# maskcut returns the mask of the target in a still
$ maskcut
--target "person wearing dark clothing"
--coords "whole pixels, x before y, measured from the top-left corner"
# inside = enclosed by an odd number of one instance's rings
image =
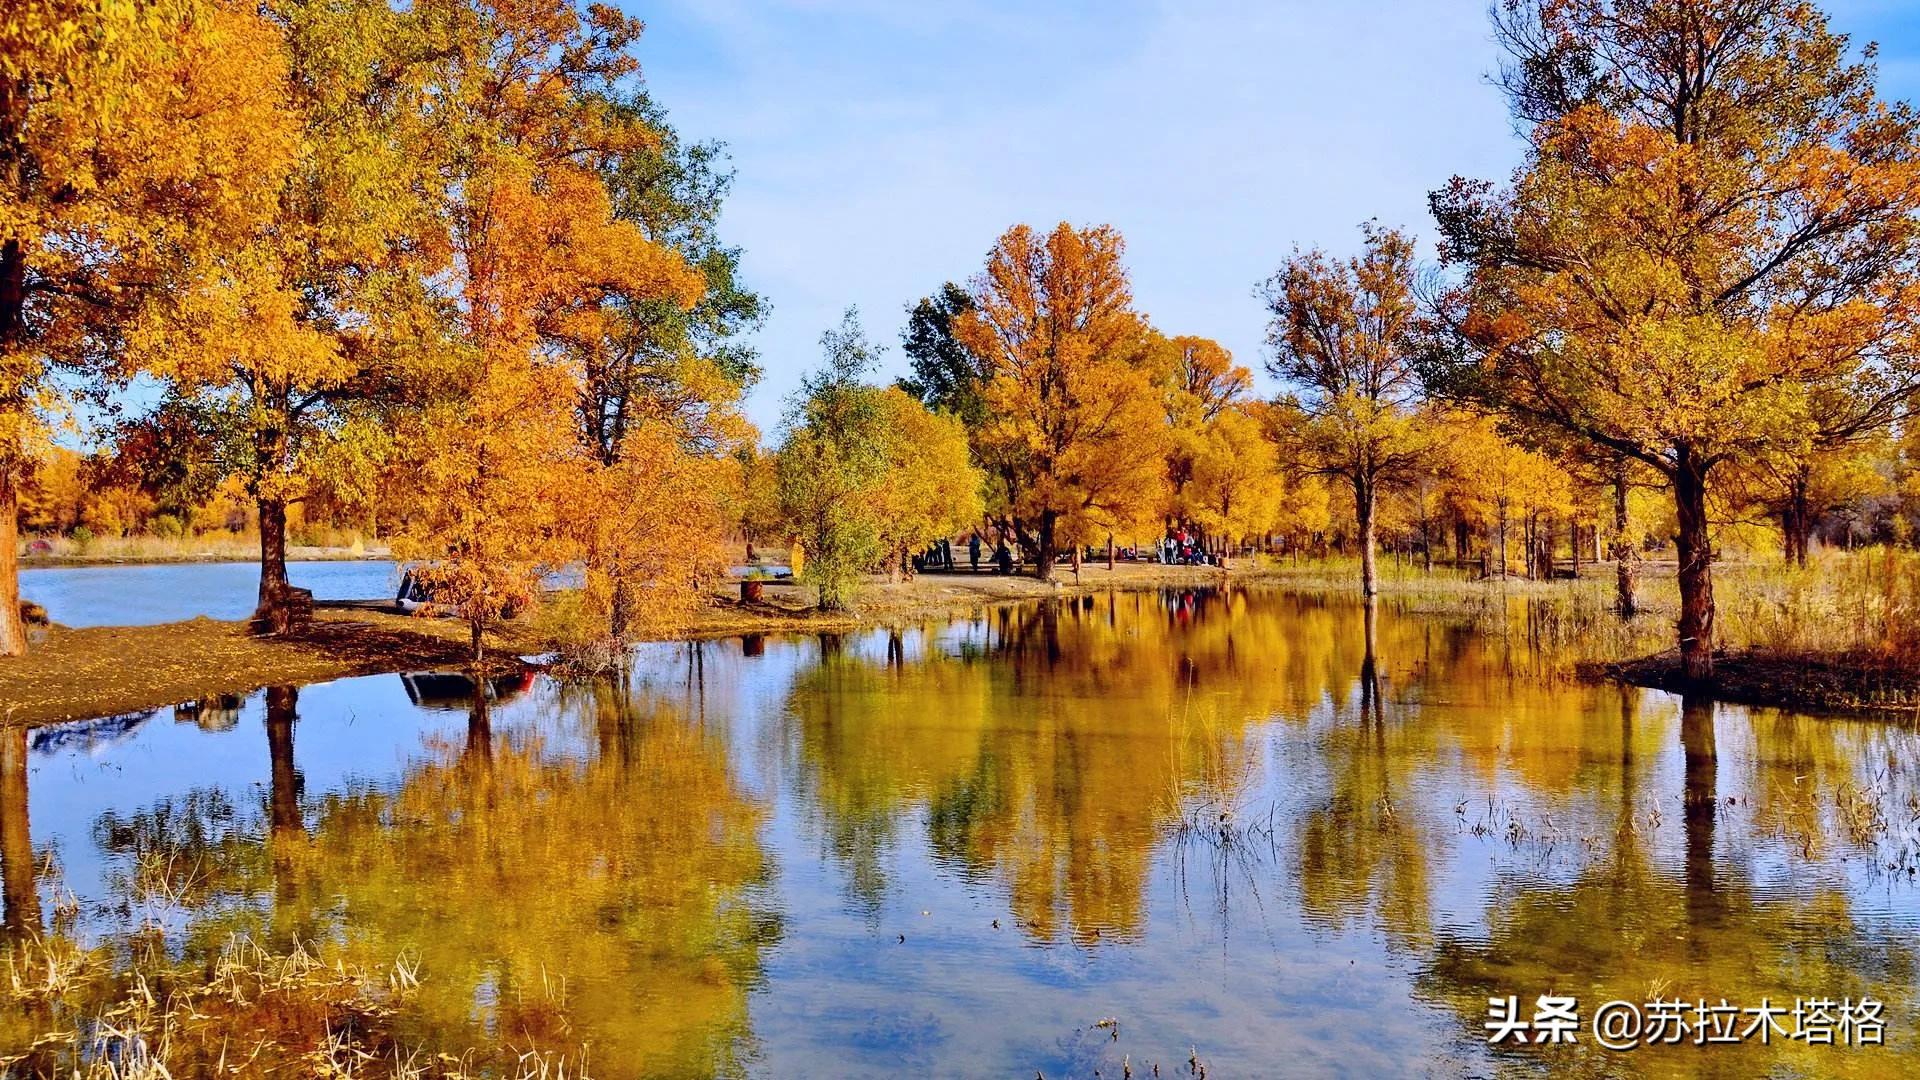
[[[999,544],[994,558],[999,573],[1003,575],[1010,575],[1013,571],[1013,560],[1011,552],[1003,539]]]
[[[977,532],[970,536],[968,543],[968,549],[972,571],[977,573],[980,567],[981,547],[981,538]]]

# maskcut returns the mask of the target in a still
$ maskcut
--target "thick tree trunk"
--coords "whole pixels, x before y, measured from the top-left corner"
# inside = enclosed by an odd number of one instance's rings
[[[1711,684],[1713,676],[1713,640],[1714,602],[1711,573],[1712,553],[1706,501],[1707,491],[1706,469],[1690,449],[1682,448],[1672,478],[1678,524],[1677,548],[1679,561],[1678,576],[1682,608],[1677,626],[1684,679],[1699,685]]]
[[[1036,532],[1035,553],[1036,558],[1035,577],[1042,582],[1052,581],[1056,554],[1056,532],[1057,516],[1054,511],[1048,510],[1041,513]]]
[[[1371,598],[1378,593],[1375,554],[1375,495],[1371,484],[1363,478],[1354,482],[1356,518],[1359,534],[1358,540],[1361,549],[1362,595]]]
[[[615,577],[611,585],[609,620],[609,635],[614,641],[625,643],[632,624],[633,592],[631,585],[623,578]]]
[[[1364,616],[1367,650],[1359,662],[1359,720],[1362,724],[1373,723],[1378,731],[1386,722],[1386,708],[1380,699],[1379,618],[1380,599],[1369,596]]]
[[[1495,560],[1498,565],[1498,577],[1504,581],[1508,575],[1507,563],[1508,551],[1508,515],[1506,502],[1503,497],[1498,504],[1498,550],[1495,554]]]
[[[290,628],[290,589],[286,565],[286,526],[287,510],[285,502],[279,499],[261,498],[258,502],[261,564],[257,605],[252,620],[254,632],[262,634],[285,634]]]
[[[0,386],[0,430],[14,432],[0,443],[0,657],[24,655],[27,643],[21,618],[17,557],[21,440],[17,424],[28,410],[27,386]],[[18,234],[0,241],[0,356],[21,351],[26,345],[26,251]],[[0,187],[18,192],[23,178],[24,156],[23,138],[29,101],[24,80],[0,79]]]
[[[1636,585],[1636,571],[1633,547],[1629,539],[1627,469],[1623,459],[1616,467],[1613,481],[1614,491],[1613,514],[1613,555],[1616,565],[1616,609],[1622,618],[1632,618],[1637,610]]]
[[[1806,465],[1800,465],[1790,482],[1786,508],[1782,516],[1784,552],[1787,560],[1804,569],[1807,563],[1812,525],[1812,512],[1809,499],[1810,471]]]
[[[1683,695],[1681,711],[1681,736],[1684,764],[1683,827],[1685,852],[1684,879],[1690,927],[1712,926],[1719,914],[1720,894],[1713,884],[1714,836],[1719,800],[1717,793],[1717,755],[1713,702],[1698,695]]]
[[[1371,718],[1372,706],[1378,699],[1379,692],[1377,658],[1377,598],[1370,596],[1365,600],[1363,616],[1364,650],[1360,677],[1362,700],[1361,704],[1363,721]]]
[[[252,620],[256,634],[285,634],[292,623],[290,589],[286,572],[287,518],[288,494],[276,488],[287,472],[290,461],[291,388],[267,379],[257,379],[253,389],[256,408],[274,418],[274,422],[255,430],[254,441],[261,558],[260,581],[257,606]]]
[[[473,693],[470,703],[466,744],[463,757],[469,762],[485,765],[491,762],[492,735],[488,689],[482,672],[476,667],[471,673]]]
[[[0,447],[0,657],[24,655],[26,648],[26,637],[20,609],[18,562],[18,489],[19,477],[12,447]]]

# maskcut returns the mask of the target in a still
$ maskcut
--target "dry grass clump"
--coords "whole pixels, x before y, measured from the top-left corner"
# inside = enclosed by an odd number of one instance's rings
[[[408,1043],[400,1020],[421,979],[417,963],[405,955],[375,971],[326,960],[297,943],[286,953],[268,950],[247,936],[235,935],[205,964],[171,960],[158,934],[138,934],[124,942],[127,955],[116,960],[112,948],[84,949],[65,937],[27,938],[0,950],[0,1075],[75,1080],[180,1080],[196,1076],[358,1078],[369,1080],[465,1080],[487,1076],[507,1080],[588,1080],[584,1049],[565,1052],[496,1048],[455,1053]]]
[[[1774,564],[1740,565],[1721,573],[1719,581],[1725,627],[1721,638],[1732,647],[1764,649],[1780,653],[1872,653],[1911,664],[1920,662],[1920,553],[1888,546],[1854,552],[1828,552],[1803,568]]]

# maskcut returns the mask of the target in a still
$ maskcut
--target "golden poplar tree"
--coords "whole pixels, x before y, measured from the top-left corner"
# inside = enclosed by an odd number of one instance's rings
[[[1302,420],[1295,427],[1306,469],[1337,480],[1350,491],[1361,558],[1363,595],[1376,594],[1376,511],[1382,486],[1401,481],[1430,446],[1416,415],[1420,386],[1413,367],[1417,328],[1412,240],[1403,233],[1369,224],[1363,228],[1364,252],[1342,263],[1318,251],[1298,253],[1263,286],[1270,317],[1267,340],[1272,353],[1269,370],[1297,391],[1291,403]]]
[[[1188,336],[1165,339],[1154,333],[1150,340],[1149,349],[1163,396],[1168,434],[1166,456],[1166,501],[1162,517],[1169,522],[1201,527],[1201,509],[1208,499],[1191,486],[1199,473],[1211,469],[1213,477],[1220,477],[1222,462],[1206,462],[1207,455],[1225,449],[1232,440],[1213,430],[1219,418],[1245,402],[1251,387],[1251,374],[1245,367],[1234,364],[1231,352],[1210,339]]]
[[[977,522],[982,512],[981,473],[971,462],[966,430],[957,416],[932,411],[901,388],[894,387],[879,391],[879,421],[886,463],[874,493],[874,510],[881,549],[889,577],[894,579],[908,563],[913,551]]]
[[[1527,162],[1508,189],[1459,179],[1431,197],[1447,257],[1469,276],[1441,305],[1454,337],[1434,354],[1436,380],[1455,394],[1492,404],[1532,424],[1551,425],[1656,471],[1670,486],[1677,520],[1681,610],[1677,628],[1685,678],[1702,683],[1712,678],[1714,613],[1708,485],[1722,463],[1815,445],[1835,416],[1857,431],[1888,423],[1918,383],[1910,345],[1920,276],[1920,128],[1910,108],[1878,99],[1870,52],[1860,61],[1817,9],[1801,0],[1510,0],[1495,11],[1495,34],[1513,57],[1504,78],[1516,119],[1532,133]],[[1821,402],[1848,401],[1851,407],[1828,413]]]
[[[163,410],[181,414],[181,424],[210,443],[224,473],[242,478],[258,512],[261,566],[255,626],[273,634],[289,629],[288,511],[316,488],[371,499],[361,485],[375,475],[378,438],[363,408],[399,385],[426,298],[421,283],[445,253],[431,238],[431,194],[437,182],[421,121],[433,36],[418,17],[378,0],[340,4],[287,0],[270,6],[290,60],[276,95],[297,127],[301,153],[280,184],[274,212],[260,220],[244,244],[216,254],[165,299],[166,317],[154,326],[154,340],[130,359],[127,372],[158,376],[171,391]]]
[[[476,658],[489,623],[532,600],[545,573],[581,556],[582,540],[571,526],[581,515],[600,512],[591,495],[600,490],[574,426],[577,377],[555,340],[598,294],[646,295],[688,309],[700,298],[702,282],[677,254],[616,217],[597,159],[655,138],[644,122],[617,108],[604,91],[638,69],[630,51],[640,23],[602,5],[581,11],[567,0],[517,4],[439,0],[421,5],[422,16],[455,29],[456,37],[429,90],[437,165],[447,178],[437,212],[439,232],[452,256],[435,281],[444,320],[425,337],[444,369],[443,388],[404,419],[392,490],[400,519],[394,552],[422,563],[417,575],[440,603],[468,619]]]
[[[19,488],[50,390],[48,368],[89,366],[121,347],[123,336],[146,316],[145,307],[190,261],[243,239],[266,211],[295,146],[278,99],[286,64],[275,29],[252,6],[207,0],[122,4],[93,0],[20,0],[0,10],[0,657],[24,652],[16,564]]]
[[[1276,448],[1265,436],[1259,421],[1239,407],[1224,409],[1205,424],[1185,502],[1195,521],[1206,533],[1230,544],[1262,537],[1278,522],[1286,486],[1279,473]]]
[[[1061,546],[1088,541],[1100,530],[1139,520],[1157,505],[1162,479],[1165,424],[1152,378],[1145,322],[1133,309],[1120,234],[1109,225],[1077,229],[1063,222],[1047,234],[1019,224],[1000,237],[971,286],[973,307],[955,318],[954,336],[980,360],[988,378],[983,393],[986,421],[976,433],[976,448],[990,483],[989,508],[1036,562],[1036,576],[1049,581]]]

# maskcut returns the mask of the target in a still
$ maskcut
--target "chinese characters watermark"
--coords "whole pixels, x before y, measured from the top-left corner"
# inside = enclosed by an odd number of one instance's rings
[[[1594,1009],[1586,1033],[1602,1048],[1621,1052],[1643,1046],[1690,1044],[1700,1046],[1749,1042],[1797,1041],[1812,1045],[1867,1046],[1884,1044],[1884,1002],[1865,996],[1858,999],[1796,998],[1791,1008],[1763,996],[1756,1006],[1736,1006],[1722,999],[1717,1002],[1656,999],[1644,1002],[1609,1000]],[[1582,1026],[1578,999],[1572,996],[1538,995],[1530,1015],[1522,1011],[1517,995],[1488,998],[1487,1041],[1491,1044],[1536,1045],[1580,1042]]]

